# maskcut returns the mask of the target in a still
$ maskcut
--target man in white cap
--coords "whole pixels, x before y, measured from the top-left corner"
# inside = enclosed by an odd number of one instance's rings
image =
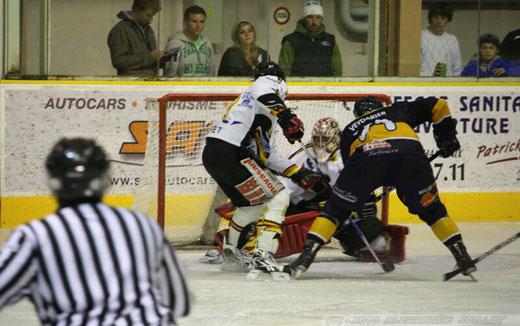
[[[282,41],[282,46],[279,57],[279,65],[285,71],[287,75],[298,76],[342,76],[342,64],[340,51],[333,35],[325,32],[325,25],[322,23],[323,19],[323,9],[319,2],[314,0],[305,2],[303,9],[303,18],[297,22],[297,26],[294,32],[284,37]]]

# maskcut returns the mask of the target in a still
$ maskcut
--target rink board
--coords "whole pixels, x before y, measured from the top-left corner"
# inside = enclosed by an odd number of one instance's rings
[[[449,213],[456,221],[469,222],[514,221],[520,221],[520,216],[518,212],[520,200],[520,192],[513,192],[509,193],[449,193],[441,194],[441,198],[447,207]],[[6,217],[2,221],[1,228],[9,228],[49,214],[55,211],[56,205],[53,198],[49,196],[22,196],[18,197],[2,197],[1,215]],[[208,212],[208,208],[211,203],[212,196],[192,195],[172,196],[167,200],[167,207],[171,204],[170,217],[166,221],[165,226],[180,226],[203,225]],[[390,198],[389,223],[422,223],[416,215],[409,214],[406,207],[401,203],[394,193]],[[106,202],[118,206],[131,207],[133,196],[106,196]]]

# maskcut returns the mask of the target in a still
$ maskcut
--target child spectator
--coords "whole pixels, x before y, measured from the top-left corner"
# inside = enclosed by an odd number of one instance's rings
[[[222,57],[218,73],[219,76],[245,76],[252,77],[254,74],[254,70],[259,63],[266,63],[270,60],[269,55],[266,50],[261,48],[256,45],[256,32],[254,26],[247,21],[239,21],[234,27],[231,35],[234,45],[226,50]]]
[[[498,35],[488,33],[480,36],[478,40],[479,50],[479,55],[476,54],[472,60],[466,65],[461,73],[461,76],[497,77],[505,75],[504,60],[499,57],[500,48]]]
[[[452,34],[445,32],[446,25],[453,20],[453,10],[449,7],[447,3],[441,3],[437,2],[432,4],[428,12],[428,20],[429,24],[428,28],[423,30],[421,34],[420,76],[434,76],[438,77],[451,76],[459,76],[462,69],[461,57],[458,39]]]

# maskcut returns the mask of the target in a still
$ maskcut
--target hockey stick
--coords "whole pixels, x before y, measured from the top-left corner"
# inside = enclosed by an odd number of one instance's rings
[[[394,189],[395,191],[395,187],[390,187],[385,191],[375,197],[375,201],[374,202],[376,203],[381,200],[388,196]],[[431,162],[435,159],[441,154],[440,150],[436,152],[429,157],[428,156],[428,161]]]
[[[318,165],[317,159],[313,157],[308,149],[305,145],[301,140],[298,140],[298,142],[305,153],[309,160],[312,160],[317,170],[317,172],[321,174],[321,175],[325,175],[321,170]]]
[[[357,224],[352,217],[352,213],[348,216],[349,222],[353,225],[354,229],[357,234],[361,239],[372,255],[376,261],[385,272],[390,272],[394,270],[395,266],[392,262],[388,261],[383,263],[379,258],[375,252],[371,247],[370,244],[361,230],[358,226]]]
[[[509,238],[495,246],[486,252],[471,261],[475,264],[483,260],[497,251],[504,247],[508,245],[517,239],[520,238],[520,231]],[[443,276],[444,281],[448,281],[449,280],[460,273],[461,273],[462,269],[458,268],[455,270],[444,274],[444,278]]]

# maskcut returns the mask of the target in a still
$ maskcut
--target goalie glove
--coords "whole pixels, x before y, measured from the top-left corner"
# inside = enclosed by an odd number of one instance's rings
[[[291,180],[297,184],[297,185],[306,190],[311,190],[317,195],[317,199],[322,200],[326,199],[330,196],[331,192],[331,188],[328,182],[330,179],[326,176],[305,168],[301,168],[299,171],[290,176]]]
[[[293,143],[301,140],[304,134],[304,127],[303,123],[296,115],[292,113],[290,109],[286,109],[278,115],[278,123],[281,127],[284,135],[291,144],[295,144]]]
[[[445,158],[452,156],[456,151],[460,149],[460,144],[456,136],[456,128],[457,120],[449,118],[442,121],[438,124],[433,127],[434,138],[437,146],[441,152],[441,156]]]

